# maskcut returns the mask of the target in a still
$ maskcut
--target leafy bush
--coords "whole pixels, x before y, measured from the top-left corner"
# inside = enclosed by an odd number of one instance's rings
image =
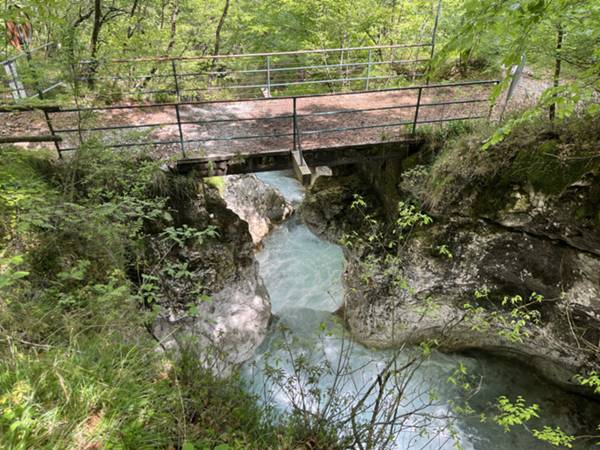
[[[3,246],[0,261],[0,447],[15,449],[38,448],[122,448],[213,447],[227,442],[231,448],[263,448],[275,433],[269,432],[263,412],[236,378],[218,379],[206,372],[185,350],[175,359],[157,349],[157,344],[146,330],[154,311],[143,308],[143,283],[138,285],[138,274],[145,268],[145,247],[150,236],[183,241],[205,239],[216,234],[216,229],[196,230],[177,226],[169,205],[178,198],[198,195],[196,180],[166,180],[155,163],[137,153],[115,153],[90,145],[65,161],[51,161],[42,156],[15,150],[4,151],[0,167],[0,229]]]

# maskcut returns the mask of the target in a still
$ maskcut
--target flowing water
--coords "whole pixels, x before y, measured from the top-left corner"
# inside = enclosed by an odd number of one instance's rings
[[[295,360],[297,365],[301,355],[317,364],[328,360],[333,367],[343,366],[345,375],[338,379],[329,373],[322,374],[318,384],[321,389],[337,386],[335,396],[343,401],[356,398],[363,387],[373,382],[390,357],[390,352],[370,349],[350,341],[334,313],[343,302],[343,288],[341,282],[344,260],[340,247],[316,237],[294,216],[269,235],[257,255],[261,273],[271,297],[273,312],[277,318],[271,328],[270,333],[253,360],[245,365],[244,374],[252,388],[259,396],[285,410],[294,402],[303,401],[294,382],[286,389],[273,382],[265,365],[278,368],[283,376],[293,378]],[[527,402],[541,405],[543,419],[532,423],[531,428],[541,428],[545,425],[559,426],[567,432],[575,432],[579,417],[573,411],[583,415],[597,413],[594,405],[562,392],[519,364],[483,355],[449,355],[433,352],[416,369],[410,379],[399,381],[407,383],[405,391],[406,400],[401,406],[402,412],[408,413],[420,409],[439,418],[425,424],[429,435],[422,434],[424,423],[418,414],[408,415],[391,448],[454,448],[448,419],[443,418],[450,410],[450,401],[459,401],[465,390],[449,381],[461,363],[479,388],[469,402],[476,411],[491,411],[497,398],[503,394],[513,401],[521,395]],[[461,446],[466,449],[548,449],[552,447],[535,439],[524,428],[517,426],[508,434],[497,424],[481,421],[476,414],[468,418],[459,418],[452,423]],[[286,173],[269,173],[259,176],[266,182],[279,189],[289,201],[298,203],[303,197],[302,187]],[[406,349],[397,357],[402,364],[414,353],[415,349]],[[305,404],[308,409],[317,409],[316,404]],[[435,392],[437,397],[433,402],[430,393]]]

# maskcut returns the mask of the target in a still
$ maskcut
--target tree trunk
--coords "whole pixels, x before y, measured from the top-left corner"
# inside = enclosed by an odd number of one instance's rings
[[[559,86],[561,73],[562,59],[561,52],[563,44],[564,34],[564,30],[560,22],[557,26],[557,35],[555,67],[553,81],[553,85],[556,89]],[[554,121],[556,114],[556,102],[554,102],[550,105],[549,112],[549,117],[550,121]]]
[[[127,33],[127,38],[130,39],[134,34],[140,21],[141,21],[141,14],[139,19],[135,22],[137,24],[129,25]],[[134,0],[133,4],[130,11],[130,18],[134,18],[139,4],[139,0]]]
[[[170,56],[173,49],[176,43],[177,27],[177,20],[179,12],[179,0],[174,0],[170,23],[170,38],[166,50],[166,54]]]
[[[173,56],[171,53],[175,47],[177,34],[177,20],[179,12],[179,0],[173,0],[173,8],[171,13],[170,24],[170,30],[169,41],[166,48],[166,54],[168,57]],[[146,87],[148,83],[158,71],[158,67],[154,66],[140,84],[136,89],[142,89]]]
[[[93,27],[91,36],[90,49],[91,60],[88,73],[88,85],[92,90],[94,86],[94,79],[97,68],[97,63],[96,59],[98,46],[98,42],[101,28],[102,24],[102,0],[94,0],[94,16]]]
[[[219,54],[221,42],[221,35],[222,29],[226,20],[230,4],[230,0],[225,0],[225,3],[222,14],[215,33],[215,44],[213,52],[213,57]],[[213,58],[211,65],[211,71],[213,71],[216,66],[217,62],[217,58]]]

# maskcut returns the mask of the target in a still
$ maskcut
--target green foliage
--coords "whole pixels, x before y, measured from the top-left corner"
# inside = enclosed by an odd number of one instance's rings
[[[358,194],[354,194],[350,209],[358,215],[360,229],[343,234],[340,240],[340,244],[348,248],[354,249],[356,254],[360,255],[357,262],[360,269],[360,279],[365,285],[369,285],[375,278],[382,276],[390,280],[390,285],[409,291],[409,287],[402,273],[400,247],[413,231],[431,224],[433,219],[414,205],[400,201],[397,206],[397,213],[393,221],[389,221],[380,215],[380,212],[367,203],[364,197]]]
[[[446,257],[449,259],[453,259],[453,255],[447,245],[443,244],[444,245],[437,246],[437,250],[438,254]]]
[[[586,376],[578,375],[577,374],[576,379],[582,386],[586,386],[592,389],[595,394],[600,394],[600,377],[597,372],[593,371]]]
[[[518,396],[514,402],[509,399],[505,396],[501,396],[497,400],[495,407],[497,412],[492,418],[494,422],[503,427],[505,432],[511,431],[513,426],[523,426],[534,437],[542,442],[546,442],[556,447],[572,448],[577,437],[567,434],[559,427],[544,426],[540,429],[533,428],[531,429],[526,425],[531,421],[539,421],[541,412],[539,405],[535,404],[528,405],[523,397]],[[488,420],[484,413],[481,420]]]
[[[397,228],[394,232],[401,235],[404,232],[418,226],[425,226],[431,224],[434,219],[418,210],[415,205],[410,205],[403,202],[399,202],[398,207],[398,216],[396,223]]]
[[[222,196],[224,194],[225,186],[226,182],[225,177],[220,176],[222,177],[210,177],[205,179],[206,183],[216,188]]]
[[[469,376],[466,366],[461,362],[452,374],[448,378],[448,382],[456,386],[460,386],[464,391],[468,391],[472,390],[472,381]]]
[[[587,114],[580,114],[564,120],[557,120],[553,123],[541,118],[519,123],[502,142],[496,144],[487,152],[480,151],[481,144],[490,133],[489,128],[483,128],[449,143],[435,161],[427,179],[425,190],[426,204],[435,208],[458,205],[472,195],[471,209],[465,212],[471,215],[484,215],[492,217],[514,202],[513,186],[530,187],[544,194],[559,195],[586,175],[597,176],[600,169],[600,161],[597,157],[598,117]],[[594,191],[590,191],[590,196],[583,201],[584,207],[580,219],[597,224],[598,198]]]
[[[14,256],[9,258],[0,258],[0,290],[8,287],[12,285],[17,282],[17,280],[24,278],[29,275],[29,272],[23,271],[17,271],[13,270],[13,267],[17,266],[23,262],[23,256]]]
[[[214,238],[219,235],[215,226],[210,226],[202,230],[198,230],[188,226],[185,223],[181,228],[171,227],[167,227],[161,236],[172,241],[181,248],[185,247],[190,241],[194,241],[198,245],[202,245],[206,239]]]
[[[554,446],[558,447],[559,446],[569,448],[573,447],[572,443],[576,440],[576,438],[567,434],[558,427],[554,428],[546,426],[541,430],[532,429],[532,435],[541,441],[547,442]]]
[[[593,52],[585,51],[593,46],[600,33],[599,21],[600,9],[596,1],[560,0],[556,1],[536,0],[522,0],[517,2],[509,0],[471,0],[464,2],[458,9],[462,20],[451,39],[437,56],[438,64],[456,53],[476,51],[486,46],[488,51],[495,51],[499,53],[503,64],[508,67],[519,62],[523,53],[527,53],[533,63],[551,68],[556,57],[562,58],[570,67],[571,73],[577,73],[577,78],[567,79],[562,93],[554,89],[547,91],[548,96],[560,95],[565,102],[576,101],[582,96],[583,92],[590,92],[598,81],[597,61]],[[560,23],[567,37],[560,52],[556,51],[556,28]]]
[[[505,296],[500,303],[501,309],[492,303],[485,306],[476,306],[470,303],[466,303],[462,306],[466,312],[465,317],[467,323],[471,326],[471,330],[483,333],[487,333],[491,330],[507,340],[511,342],[523,342],[530,337],[530,328],[539,323],[540,316],[540,312],[533,308],[543,301],[543,297],[536,293],[532,293],[526,301],[521,295],[509,296]],[[479,304],[485,300],[489,302],[488,294],[490,293],[486,290],[475,292],[475,297]]]
[[[398,435],[408,428],[423,437],[432,437],[441,432],[437,421],[441,418],[435,410],[440,401],[437,396],[420,382],[416,374],[434,343],[429,341],[426,352],[403,349],[403,353],[391,351],[384,361],[361,362],[359,370],[377,371],[362,384],[353,381],[357,372],[352,343],[343,331],[339,323],[322,323],[319,336],[302,337],[290,333],[285,324],[278,327],[276,338],[272,342],[272,351],[265,355],[262,362],[270,392],[277,392],[277,396],[285,398],[285,402],[291,410],[291,415],[283,417],[288,432],[284,440],[284,448],[304,448],[305,443],[311,443],[313,448],[339,449],[356,448],[384,450],[393,447]],[[332,357],[327,349],[336,340],[340,346],[340,353]],[[445,424],[440,426],[444,431],[453,430],[451,422],[444,412]],[[426,405],[413,405],[411,399],[418,396]],[[285,355],[286,364],[280,364],[281,355]],[[405,416],[414,419],[408,424],[404,421]],[[405,389],[416,381],[418,385],[411,389]]]
[[[214,225],[201,230],[174,223],[170,194],[182,199],[196,194],[195,182],[165,182],[156,164],[137,152],[117,153],[90,146],[85,148],[66,161],[53,162],[25,152],[6,151],[0,164],[2,251],[0,265],[0,448],[165,448],[185,445],[203,449],[226,445],[232,449],[278,447],[264,411],[244,389],[238,378],[218,379],[199,364],[197,351],[182,350],[178,358],[156,350],[157,344],[147,330],[159,307],[159,275],[175,280],[190,278],[187,264],[169,260],[149,262],[147,248],[155,240],[166,248],[194,245],[197,249],[219,235]],[[191,316],[195,313],[193,304],[188,306]]]
[[[503,427],[506,432],[510,431],[511,427],[518,425],[522,425],[533,418],[539,418],[539,414],[540,408],[538,404],[527,405],[523,397],[519,396],[513,404],[507,397],[502,396],[498,398],[497,408],[500,412],[494,417],[494,421],[499,425]]]

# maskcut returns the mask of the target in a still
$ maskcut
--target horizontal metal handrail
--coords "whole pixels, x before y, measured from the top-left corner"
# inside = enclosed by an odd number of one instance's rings
[[[300,134],[303,135],[309,135],[325,133],[336,133],[369,129],[382,128],[399,126],[406,125],[412,125],[414,121],[410,120],[408,121],[404,121],[391,123],[371,125],[365,125],[358,127],[342,127],[321,129],[315,130],[301,131]]]
[[[364,81],[368,79],[372,81],[395,79],[404,77],[401,75],[391,75],[389,76],[380,76],[360,77],[310,80],[273,83],[256,84],[248,85],[235,85],[213,86],[205,88],[197,88],[179,89],[179,93],[194,92],[209,92],[231,90],[256,89],[262,89],[282,87],[316,84],[339,83],[345,83],[353,81]],[[169,89],[128,91],[122,93],[128,95],[133,95],[165,93],[175,94],[175,87]],[[287,98],[282,96],[276,98]]]
[[[171,141],[147,141],[131,143],[115,144],[108,144],[104,146],[107,148],[127,148],[143,146],[153,146],[170,145],[179,144],[179,140],[173,140]],[[63,152],[76,151],[80,147],[70,147],[66,148],[61,148],[60,151]]]
[[[8,64],[28,55],[38,51],[54,45],[54,43],[50,42],[38,47],[22,52],[19,54],[0,62],[0,65],[4,65]]]
[[[446,118],[436,119],[420,120],[416,122],[418,126],[419,125],[421,124],[440,123],[454,121],[474,120],[483,119],[487,118],[489,116],[485,115],[480,115],[476,116],[462,116]]]
[[[188,143],[210,142],[223,141],[232,141],[245,140],[258,139],[271,138],[288,137],[293,136],[294,133],[277,133],[279,134],[259,135],[246,135],[236,136],[224,138],[205,138],[201,139],[199,138],[193,139],[189,139],[184,142]]]
[[[464,82],[445,83],[387,88],[367,91],[366,90],[338,93],[325,93],[275,97],[277,98],[266,98],[262,97],[247,99],[211,100],[155,103],[151,104],[116,105],[108,106],[95,106],[75,108],[64,108],[54,105],[24,106],[0,106],[0,112],[31,111],[39,110],[57,113],[63,113],[118,110],[131,109],[143,109],[160,108],[179,105],[180,106],[196,106],[216,104],[257,102],[282,102],[286,100],[327,97],[365,95],[377,93],[388,93],[398,91],[416,90],[421,89],[425,90],[484,85],[498,84],[500,80],[476,80]]]
[[[411,125],[414,121],[404,121],[395,123],[358,127],[352,127],[336,129],[301,131],[298,134],[303,135],[316,134],[330,132],[341,132],[354,131],[363,129],[387,128],[396,126]],[[246,139],[244,140],[274,137],[288,137],[293,136],[293,133],[287,133],[276,135],[265,135],[243,136],[228,138],[200,139],[194,139],[186,140],[185,143],[193,143],[219,141],[238,140]],[[173,140],[169,141],[149,141],[120,144],[109,144],[105,146],[108,148],[128,148],[142,146],[151,146],[172,145],[179,144],[179,140]],[[466,120],[474,120],[487,118],[484,114],[478,116],[465,116],[426,120],[418,121],[417,124],[424,124]],[[61,152],[75,151],[79,147],[70,147],[68,148],[62,148]]]
[[[293,118],[293,114],[267,117],[247,118],[223,119],[204,120],[188,121],[182,120],[179,122],[168,122],[144,124],[137,124],[124,126],[102,127],[77,128],[61,129],[55,129],[55,133],[66,133],[98,131],[104,131],[133,128],[143,128],[162,127],[184,125],[199,125],[219,123],[232,123],[252,121],[265,121],[289,119]]]
[[[418,125],[487,118],[480,108],[472,109],[465,114],[464,108],[458,111],[445,108],[419,119],[419,110],[444,106],[477,104],[487,102],[485,98],[466,96],[469,91],[448,92],[449,89],[497,84],[498,80],[479,80],[474,81],[411,86],[381,90],[257,99],[205,101],[199,102],[181,102],[166,104],[142,104],[76,108],[62,108],[49,106],[0,108],[0,112],[43,111],[52,136],[26,136],[27,140],[33,142],[54,142],[60,156],[65,152],[76,150],[88,137],[87,133],[106,132],[102,140],[105,147],[114,149],[139,147],[178,146],[185,160],[187,147],[192,144],[216,143],[220,142],[239,143],[246,141],[258,141],[260,146],[281,146],[284,139],[294,139],[288,143],[290,149],[302,154],[303,145],[302,138],[329,134],[402,127],[411,127],[413,136]],[[166,109],[173,108],[178,121],[167,120],[148,123],[103,125],[90,127],[53,128],[50,114],[68,114],[84,112],[132,111],[158,108],[163,114]],[[299,100],[332,97],[380,94],[384,92],[414,92],[418,94],[416,102],[362,108],[340,109],[300,113],[298,104]],[[288,113],[256,117],[218,118],[194,120],[181,120],[181,107],[186,106],[203,108],[221,104],[256,102],[261,101],[280,102],[282,108],[291,108]],[[283,120],[291,122],[290,130],[276,130],[271,127],[253,129],[252,125],[240,129],[241,133],[230,136],[226,136],[239,128],[222,127],[211,133],[186,137],[182,125],[192,125],[206,127],[214,124],[263,123],[272,123]],[[365,119],[355,123],[342,121],[319,129],[320,122],[309,123],[308,129],[301,127],[300,120],[314,117],[364,113]],[[152,140],[152,135],[120,134],[119,131],[171,127],[179,126],[179,140],[168,134],[169,138],[162,140]],[[441,95],[464,95],[467,97],[451,100],[422,99],[423,91],[441,89]],[[408,116],[389,120],[389,115],[369,116],[370,111],[413,110]],[[357,138],[366,142],[377,138],[372,133],[358,134]],[[79,138],[65,140],[64,134],[79,133]],[[21,142],[22,137],[7,137],[6,142]],[[110,143],[114,136],[119,136],[120,143]],[[308,145],[313,147],[315,142],[309,138]],[[61,142],[71,146],[60,149]],[[195,114],[193,109],[186,114]],[[96,120],[102,120],[100,115]]]
[[[53,135],[37,135],[31,136],[21,135],[19,136],[0,136],[0,144],[18,143],[29,142],[59,142],[63,139],[61,137]]]
[[[317,69],[342,68],[347,67],[359,67],[385,65],[402,64],[421,63],[431,61],[427,58],[422,59],[402,60],[392,60],[364,62],[360,62],[337,64],[323,64],[325,65],[273,67],[268,69],[264,68],[240,70],[214,71],[206,71],[177,73],[179,78],[188,78],[203,75],[208,75],[227,76],[233,74],[239,74],[258,73],[262,74],[271,72],[285,72],[298,70]],[[124,81],[143,80],[151,78],[171,78],[173,74],[145,74],[147,75],[129,76],[82,76],[78,78],[81,81],[97,80],[98,81]]]
[[[444,102],[424,103],[406,104],[394,106],[380,107],[359,109],[343,110],[319,112],[304,114],[299,114],[298,117],[322,116],[366,112],[400,109],[408,109],[418,107],[443,106],[457,104],[464,104],[485,102],[489,99],[467,99],[465,100],[460,100]]]
[[[210,60],[219,59],[244,58],[275,56],[288,56],[308,54],[314,54],[357,51],[368,50],[391,49],[402,48],[416,48],[431,47],[433,43],[415,43],[413,44],[399,44],[371,46],[340,48],[316,49],[276,52],[268,52],[240,54],[207,55],[187,56],[172,57],[172,56],[147,57],[137,58],[123,58],[99,60],[93,61],[94,60],[81,61],[80,64],[109,63],[148,62],[175,61]]]

